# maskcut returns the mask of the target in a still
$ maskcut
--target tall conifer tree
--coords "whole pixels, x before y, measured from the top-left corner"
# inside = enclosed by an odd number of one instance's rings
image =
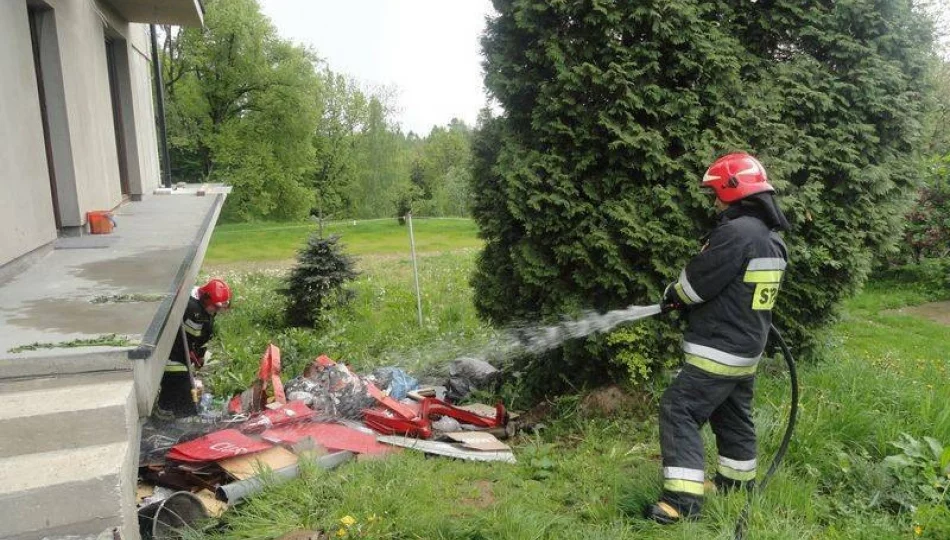
[[[777,320],[799,348],[813,348],[815,331],[832,318],[836,304],[863,284],[875,255],[896,241],[907,199],[918,179],[914,146],[920,121],[924,71],[931,48],[931,27],[909,0],[804,1],[590,0],[575,2],[540,0],[494,0],[497,15],[490,20],[483,41],[486,86],[503,111],[495,118],[483,118],[474,144],[474,214],[486,243],[473,280],[479,313],[497,323],[555,317],[582,308],[606,309],[657,301],[664,286],[700,247],[700,237],[715,223],[710,203],[698,190],[703,170],[720,154],[744,149],[760,157],[777,188],[794,229],[787,234],[792,261],[776,310]],[[548,358],[553,373],[588,365],[603,372],[606,358],[619,358],[643,371],[652,360],[675,358],[674,330],[656,321]]]

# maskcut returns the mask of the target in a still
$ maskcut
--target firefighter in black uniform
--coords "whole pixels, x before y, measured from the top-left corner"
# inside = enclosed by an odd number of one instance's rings
[[[229,308],[231,297],[230,287],[221,279],[211,279],[203,286],[194,288],[185,310],[179,334],[176,338],[165,369],[158,405],[160,410],[169,411],[177,416],[195,415],[196,410],[194,397],[192,392],[194,388],[193,371],[203,367],[207,345],[214,333],[214,320],[217,314]]]
[[[687,324],[682,345],[686,364],[661,398],[659,421],[664,483],[661,499],[647,509],[647,517],[663,524],[698,517],[704,496],[704,450],[700,430],[708,420],[715,435],[719,462],[714,484],[721,490],[752,486],[756,475],[756,436],[751,414],[755,370],[766,344],[773,309],[788,259],[786,246],[777,232],[789,226],[775,199],[763,166],[749,154],[737,153],[721,157],[707,171],[701,184],[716,194],[716,208],[721,212],[719,224],[710,234],[702,250],[686,266],[677,281],[667,286],[662,303],[665,310],[684,308]]]

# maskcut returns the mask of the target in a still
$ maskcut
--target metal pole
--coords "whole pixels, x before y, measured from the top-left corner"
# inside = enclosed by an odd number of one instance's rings
[[[163,162],[162,171],[162,185],[167,188],[171,187],[170,160],[168,149],[166,121],[164,97],[164,87],[161,68],[160,57],[158,51],[156,25],[150,24],[150,33],[152,52],[152,57],[153,79],[155,89],[157,108],[156,117],[159,133],[160,156]]]
[[[419,281],[416,255],[411,212],[407,212],[406,217],[409,232],[411,252],[411,256],[413,268],[417,305],[418,321],[421,328],[423,325],[423,319],[421,301],[421,295]]]

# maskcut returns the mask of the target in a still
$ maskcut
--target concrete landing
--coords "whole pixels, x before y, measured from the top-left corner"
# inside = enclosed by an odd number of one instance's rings
[[[224,196],[210,193],[206,196],[184,195],[146,196],[141,202],[127,203],[114,212],[117,227],[112,235],[68,239],[20,274],[0,285],[0,358],[21,355],[25,357],[51,353],[51,349],[15,352],[20,348],[36,343],[64,344],[78,340],[93,340],[107,334],[117,334],[126,338],[127,344],[119,347],[134,347],[140,343],[163,301],[176,292],[173,285],[183,263],[193,251],[196,238],[208,222],[215,206],[222,202]],[[60,348],[56,353],[70,355],[70,348]]]

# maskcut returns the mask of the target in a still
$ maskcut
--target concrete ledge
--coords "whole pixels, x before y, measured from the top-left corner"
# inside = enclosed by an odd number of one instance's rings
[[[89,384],[116,382],[129,380],[129,373],[125,371],[112,371],[108,372],[100,372],[73,374],[52,375],[19,379],[4,379],[0,385],[0,402],[4,399],[6,395],[17,393],[48,389],[52,389]]]
[[[142,340],[142,345],[129,353],[129,357],[134,360],[134,365],[139,414],[144,417],[149,415],[156,400],[164,371],[164,367],[175,340],[179,338],[179,327],[191,293],[191,285],[195,282],[216,223],[227,193],[215,194],[213,207],[193,241],[191,250],[181,264],[172,287]]]

